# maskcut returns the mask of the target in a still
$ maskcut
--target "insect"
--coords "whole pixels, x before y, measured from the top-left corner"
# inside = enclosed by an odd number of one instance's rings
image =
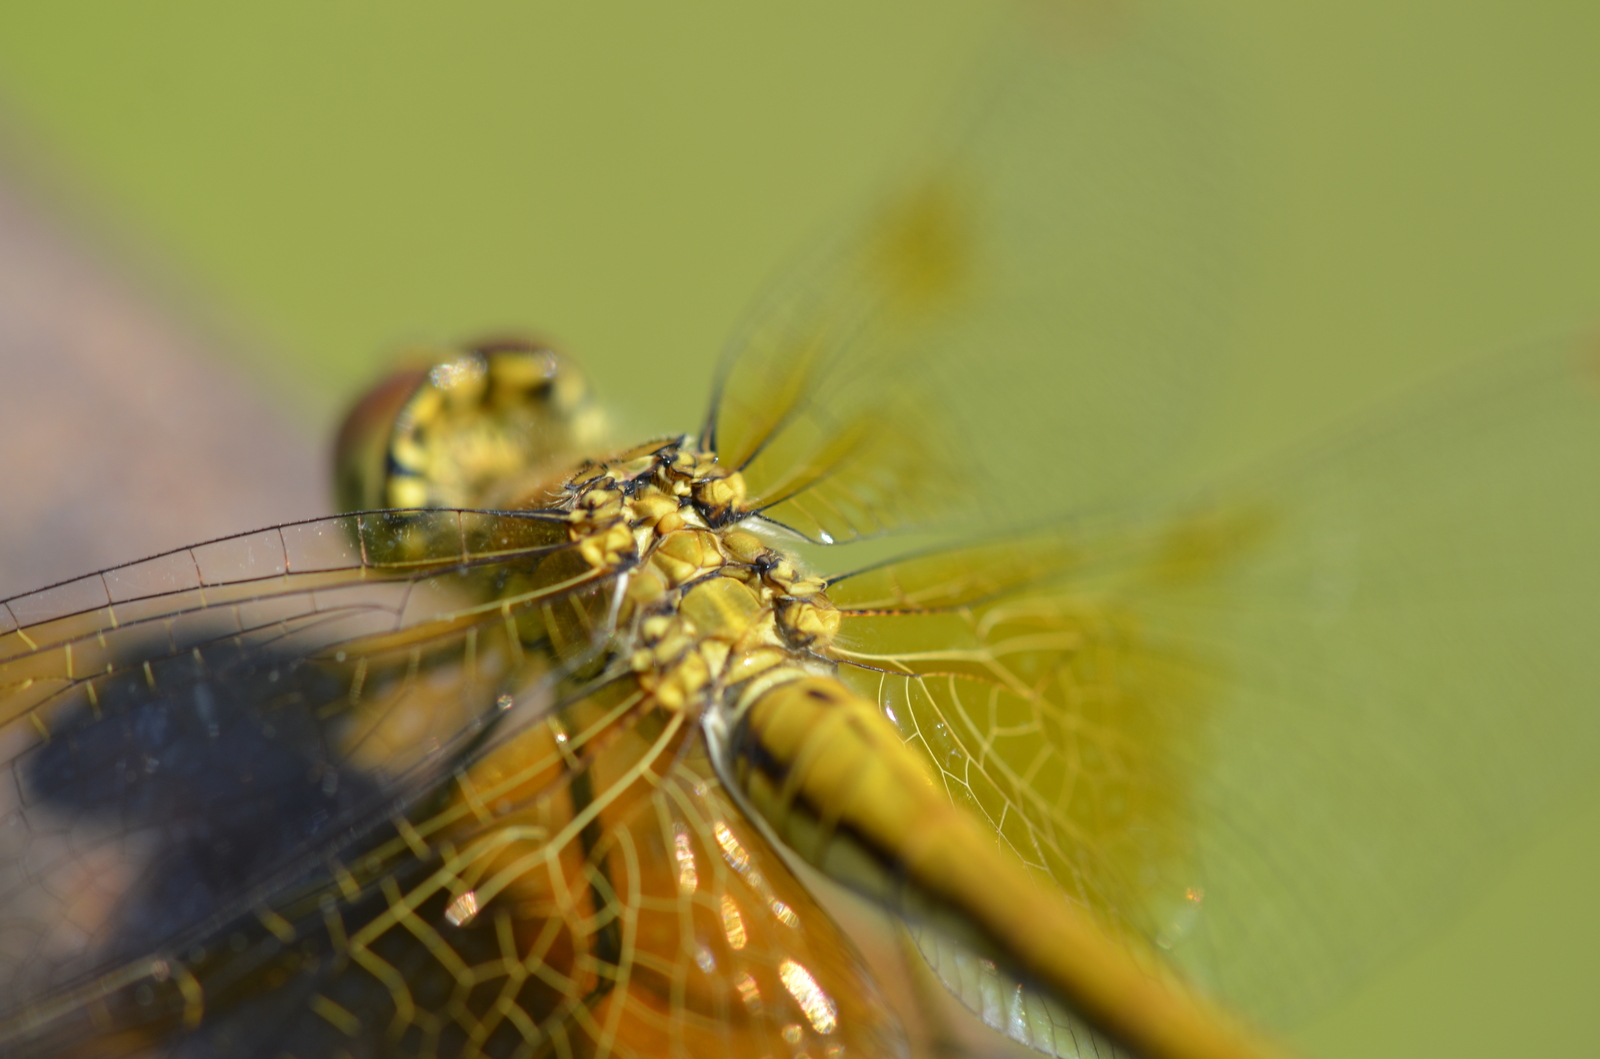
[[[450,352],[374,394],[349,435],[347,505],[413,509],[298,525],[213,544],[10,601],[6,671],[15,842],[9,1040],[17,1048],[244,1052],[812,1053],[893,1051],[895,1039],[844,943],[774,855],[771,835],[914,914],[924,947],[951,985],[1011,1033],[1062,1052],[1098,1042],[982,950],[1006,938],[963,936],[973,910],[929,908],[909,853],[887,859],[850,780],[870,771],[835,738],[782,742],[783,718],[828,730],[798,692],[847,690],[879,707],[942,791],[1050,892],[1249,1010],[1272,1014],[1293,987],[1347,958],[1471,857],[1407,850],[1419,836],[1451,844],[1495,827],[1480,782],[1488,765],[1519,775],[1488,790],[1535,796],[1516,763],[1538,760],[1552,789],[1587,744],[1581,636],[1592,595],[1594,506],[1582,487],[1595,461],[1591,363],[1580,344],[1549,348],[1491,370],[1441,411],[1304,465],[1163,504],[1136,493],[1139,441],[1153,442],[1167,407],[1147,396],[1111,442],[1095,406],[1119,395],[1051,395],[1052,460],[1021,462],[1002,439],[962,433],[960,396],[988,363],[971,350],[1060,325],[1006,266],[1005,249],[1040,241],[1019,156],[971,149],[899,198],[863,240],[824,256],[820,282],[771,304],[719,378],[711,417],[699,431],[630,448],[609,445],[571,367],[539,345],[506,341]],[[1514,708],[1541,679],[1550,694],[1533,718]],[[1119,354],[1149,353],[1156,340],[1113,332]],[[1039,521],[1063,495],[1077,501],[1071,521]],[[1047,291],[1087,278],[1043,275]]]

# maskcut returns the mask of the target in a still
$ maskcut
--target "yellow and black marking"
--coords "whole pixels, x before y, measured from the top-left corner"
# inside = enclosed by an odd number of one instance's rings
[[[543,496],[558,484],[575,458],[591,453],[603,441],[606,425],[582,373],[571,361],[540,342],[524,339],[502,339],[479,342],[440,360],[438,350],[418,351],[430,360],[424,366],[403,368],[370,392],[347,419],[339,440],[335,488],[340,509],[503,508]]]
[[[276,1002],[310,1013],[282,1042],[289,1054],[318,1054],[330,1039],[410,1056],[563,1053],[627,1039],[652,1040],[649,1020],[691,1008],[683,975],[737,961],[763,929],[794,930],[804,900],[758,868],[722,809],[691,830],[645,820],[677,776],[719,768],[724,782],[800,856],[845,882],[962,940],[1070,1003],[1111,1037],[1154,1055],[1209,1057],[1262,1053],[1231,1026],[1145,967],[1083,911],[1050,893],[947,796],[879,704],[839,680],[840,663],[870,668],[870,660],[838,643],[849,619],[953,612],[1070,568],[1074,552],[1054,546],[1012,549],[963,578],[931,558],[937,590],[916,589],[917,561],[857,575],[848,610],[829,598],[838,583],[809,575],[763,517],[742,476],[691,436],[661,439],[594,460],[576,451],[592,440],[584,397],[554,355],[534,346],[495,346],[454,355],[358,409],[341,466],[367,468],[349,482],[386,502],[504,506],[502,514],[428,511],[363,513],[352,527],[361,565],[350,589],[389,570],[407,586],[389,607],[404,615],[420,589],[438,599],[426,618],[339,642],[287,668],[263,655],[264,693],[278,714],[309,706],[330,761],[311,770],[327,790],[358,789],[403,760],[429,767],[416,737],[460,733],[435,782],[375,827],[354,832],[280,880],[271,899],[222,924],[180,961],[164,955],[160,982],[141,972],[99,1002],[150,1041],[196,1022],[220,1051],[250,1021],[226,1016]],[[787,954],[765,987],[748,971],[723,979],[724,994],[758,1022],[784,988],[826,1037],[841,1001]],[[729,867],[713,918],[725,955],[681,938],[682,912],[646,930],[651,915],[697,894],[711,856]],[[29,1042],[69,1053],[80,1026],[72,1003],[28,1023]],[[148,696],[182,692],[146,658],[137,666]],[[888,574],[889,604],[864,605],[860,594]],[[218,679],[200,646],[193,647],[195,680]],[[323,587],[310,622],[341,613]],[[459,690],[429,693],[442,674]],[[376,448],[359,435],[387,430]],[[692,799],[711,797],[701,778]],[[532,706],[539,723],[517,721]]]

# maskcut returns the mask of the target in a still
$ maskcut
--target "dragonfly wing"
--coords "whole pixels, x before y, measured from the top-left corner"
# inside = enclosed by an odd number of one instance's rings
[[[1211,655],[1223,690],[1199,802],[1198,867],[1206,905],[1187,940],[1175,931],[1174,951],[1220,990],[1263,1013],[1289,1018],[1434,921],[1542,820],[1555,817],[1574,781],[1588,774],[1600,743],[1600,657],[1590,647],[1600,620],[1600,493],[1600,378],[1592,340],[1530,348],[1466,374],[1424,401],[1404,406],[1348,444],[1238,486],[1221,521],[1255,526],[1243,561],[1145,595],[1139,604],[1175,649]]]
[[[106,1048],[159,1056],[570,1054],[734,1056],[794,1048],[894,1057],[904,1042],[848,942],[720,790],[687,715],[657,709],[630,677],[595,671],[612,582],[574,555],[564,522],[543,515],[437,512],[348,516],[217,542],[7,602],[2,675],[13,791],[6,830],[4,1038],[10,1055],[94,1055]]]
[[[1122,935],[1245,1010],[1281,1022],[1315,1004],[1434,917],[1529,826],[1554,809],[1600,747],[1600,670],[1588,645],[1600,614],[1600,568],[1592,552],[1600,527],[1600,373],[1592,347],[1564,342],[1507,358],[1457,380],[1338,445],[1234,483],[1175,511],[1087,521],[1009,543],[909,557],[836,580],[829,593],[845,613],[837,651],[847,680],[876,699],[934,768],[950,797],[993,828],[999,847]]]
[[[1127,1059],[1130,1054],[1095,1030],[1052,995],[1017,976],[1007,968],[931,925],[917,924],[910,927],[915,942],[940,982],[989,1027],[1020,1043],[1059,1059]]]
[[[653,710],[629,681],[580,697],[473,764],[433,815],[415,814],[412,833],[370,847],[366,857],[400,856],[376,886],[353,886],[348,895],[286,902],[272,910],[305,954],[284,985],[250,990],[237,1010],[202,1023],[159,1054],[177,1056],[526,1055],[734,1057],[797,1050],[815,1054],[903,1055],[903,1039],[850,944],[722,792],[684,715]]]
[[[995,53],[988,88],[926,159],[862,226],[860,235],[829,246],[762,305],[723,361],[704,438],[726,465],[743,470],[755,509],[815,540],[840,541],[922,521],[975,515],[966,472],[979,467],[992,482],[979,509],[1011,519],[1039,514],[1064,498],[1085,506],[1128,494],[1164,463],[1189,420],[1221,331],[1219,267],[1227,241],[1214,113],[1182,56],[1191,39],[1147,10],[1086,41],[1066,22],[1012,39]],[[1045,508],[1032,505],[1041,490],[1020,456],[1037,451],[1065,454],[1052,469]],[[1039,379],[1060,379],[1062,363],[1074,365],[1071,386],[1040,386]]]
[[[347,515],[230,538],[98,574],[0,603],[0,733],[7,763],[0,898],[8,912],[0,957],[1,1028],[13,1041],[57,1017],[85,1014],[73,998],[105,975],[130,975],[129,986],[273,891],[306,884],[371,830],[435,788],[461,758],[494,732],[540,714],[582,653],[556,644],[584,615],[605,611],[606,580],[562,577],[573,556],[564,524],[548,515],[442,512]],[[172,962],[152,972],[179,981]]]
[[[614,894],[621,928],[615,992],[606,1005],[584,1021],[583,1028],[603,1053],[609,1048],[626,1055],[736,1056],[774,1054],[898,1056],[906,1050],[901,1031],[852,945],[722,789],[698,733],[650,802],[605,832],[590,861]]]

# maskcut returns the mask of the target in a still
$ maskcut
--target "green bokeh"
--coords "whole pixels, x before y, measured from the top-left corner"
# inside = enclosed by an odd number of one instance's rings
[[[138,4],[0,4],[0,98],[19,127],[102,213],[275,355],[253,363],[292,412],[322,426],[394,343],[514,325],[539,327],[579,354],[640,429],[684,428],[699,416],[708,367],[749,298],[805,237],[860,199],[930,123],[997,10],[973,0],[871,7],[834,1],[762,11],[750,5],[577,5],[296,2],[243,6],[148,1]],[[1216,79],[1233,104],[1248,224],[1239,264],[1241,340],[1220,402],[1212,459],[1226,462],[1280,443],[1450,362],[1532,335],[1583,327],[1600,311],[1599,7],[1575,3],[1364,0],[1316,7],[1258,0],[1216,0]],[[1571,1055],[1600,1053],[1600,1025],[1586,1014],[1600,983],[1600,921],[1586,884],[1600,872],[1600,800],[1514,849],[1456,928],[1385,972],[1305,1032],[1305,1047],[1330,1055]]]
[[[235,9],[205,4],[10,6],[0,38],[0,88],[28,133],[80,175],[88,193],[159,246],[195,287],[265,337],[293,399],[326,414],[368,380],[383,351],[398,343],[510,326],[542,328],[593,366],[607,392],[627,399],[632,364],[652,365],[652,397],[698,413],[709,360],[721,348],[731,323],[783,256],[857,195],[928,119],[928,102],[972,52],[963,40],[981,20],[970,3],[862,12],[840,2],[787,15],[757,14],[729,5],[599,6],[582,14],[532,5],[327,4],[294,2]]]

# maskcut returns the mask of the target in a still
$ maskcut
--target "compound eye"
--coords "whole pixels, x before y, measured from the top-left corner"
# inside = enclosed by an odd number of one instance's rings
[[[605,426],[583,373],[573,362],[542,343],[524,339],[494,339],[455,349],[427,349],[426,366],[399,369],[355,404],[340,433],[336,455],[336,497],[341,510],[442,507],[493,508],[536,506],[558,486],[575,463],[599,450]]]
[[[353,405],[343,421],[335,442],[334,465],[335,502],[339,511],[369,510],[386,507],[385,470],[390,437],[396,420],[419,387],[428,381],[429,370],[424,367],[404,367],[395,370],[370,389]]]

